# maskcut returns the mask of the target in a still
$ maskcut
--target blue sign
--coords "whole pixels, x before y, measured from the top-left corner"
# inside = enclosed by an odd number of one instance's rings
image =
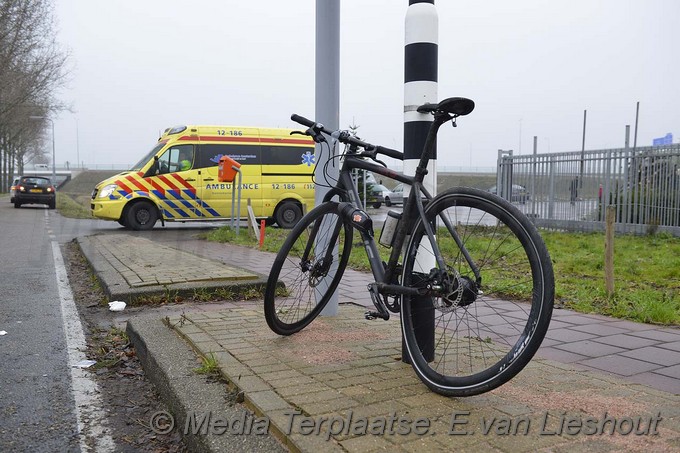
[[[673,137],[672,133],[668,133],[663,137],[653,139],[653,146],[657,146],[670,145],[673,143]]]

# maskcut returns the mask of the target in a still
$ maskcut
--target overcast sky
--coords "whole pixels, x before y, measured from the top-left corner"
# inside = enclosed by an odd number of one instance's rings
[[[495,166],[498,148],[531,154],[534,136],[538,136],[538,152],[580,151],[584,113],[587,109],[586,149],[622,147],[627,123],[634,129],[636,101],[641,103],[637,145],[650,146],[653,138],[673,132],[675,144],[680,136],[680,60],[678,56],[680,0],[494,0],[476,1],[436,0],[439,22],[439,97],[464,96],[476,101],[476,111],[459,121],[458,129],[444,128],[440,133],[438,158],[441,166]],[[63,113],[55,120],[57,165],[76,162],[77,147],[85,165],[132,165],[155,144],[160,130],[179,124],[217,124],[238,126],[295,127],[289,119],[291,112],[314,118],[315,0],[195,0],[190,2],[171,0],[56,0],[57,39],[72,53],[73,81],[59,96],[73,106],[75,113]],[[402,150],[404,22],[408,0],[341,0],[341,40],[340,111],[341,127],[358,124],[360,138]]]

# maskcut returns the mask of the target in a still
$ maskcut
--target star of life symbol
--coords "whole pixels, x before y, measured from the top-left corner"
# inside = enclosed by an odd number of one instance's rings
[[[305,152],[301,157],[302,157],[302,164],[307,164],[305,165],[310,166],[314,165],[315,161],[315,155],[314,155],[309,151]]]

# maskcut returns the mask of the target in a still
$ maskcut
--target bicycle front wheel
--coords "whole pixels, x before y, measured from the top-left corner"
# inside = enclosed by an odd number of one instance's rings
[[[533,357],[548,329],[554,301],[554,278],[549,254],[535,227],[515,206],[494,195],[472,188],[454,188],[434,198],[426,208],[427,222],[434,227],[437,242],[447,269],[438,269],[422,220],[416,222],[405,256],[402,280],[405,286],[436,288],[448,279],[449,290],[432,297],[403,297],[401,320],[406,347],[412,366],[422,381],[435,392],[449,396],[468,396],[488,391],[501,385],[516,375]]]
[[[338,285],[346,267],[351,250],[353,228],[339,216],[337,210],[338,203],[327,202],[312,210],[298,222],[291,231],[277,255],[268,278],[264,300],[264,312],[267,323],[274,332],[281,335],[290,335],[302,329],[315,319],[327,304]]]

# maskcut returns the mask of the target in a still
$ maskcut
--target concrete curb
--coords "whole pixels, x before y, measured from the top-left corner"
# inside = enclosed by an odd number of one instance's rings
[[[251,435],[218,434],[210,432],[206,435],[185,432],[188,414],[205,414],[218,415],[223,421],[243,417],[245,409],[238,404],[234,405],[225,404],[228,394],[224,383],[207,382],[206,378],[192,371],[198,366],[195,353],[180,339],[178,335],[160,320],[155,318],[138,317],[128,321],[126,330],[141,362],[147,377],[153,384],[174,418],[176,430],[181,430],[190,452],[222,452],[285,451],[279,443],[271,436]],[[245,416],[253,416],[248,411]]]

